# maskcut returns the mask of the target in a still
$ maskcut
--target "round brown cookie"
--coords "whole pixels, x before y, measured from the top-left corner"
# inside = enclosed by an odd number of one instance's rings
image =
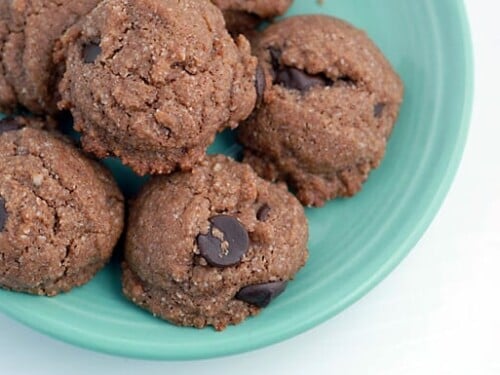
[[[31,127],[30,120],[5,119],[0,121],[0,286],[7,289],[41,295],[54,295],[86,283],[106,264],[123,229],[124,211],[123,198],[109,172],[96,162],[87,158],[62,136]]]
[[[260,89],[263,93],[262,102],[249,120],[240,127],[239,138],[246,148],[245,161],[251,164],[261,176],[273,181],[287,181],[297,193],[299,199],[304,205],[322,206],[326,200],[341,196],[351,196],[360,190],[371,169],[376,168],[383,158],[387,141],[397,117],[403,95],[403,84],[381,52],[363,31],[357,29],[343,21],[328,16],[301,16],[290,18],[269,27],[259,38],[256,49],[263,72],[258,81]]]
[[[33,113],[57,113],[57,102],[59,97],[57,89],[57,83],[62,74],[62,67],[52,60],[59,37],[82,16],[86,14],[97,5],[100,0],[14,0],[0,2],[0,110],[11,113],[19,103]]]
[[[226,21],[227,28],[232,34],[247,33],[256,27],[261,21],[271,19],[285,13],[292,3],[292,0],[212,0],[212,2],[222,10]]]
[[[177,169],[189,169],[202,158],[217,133],[227,127],[235,127],[252,112],[256,100],[255,81],[256,59],[251,56],[249,42],[243,37],[233,40],[226,31],[220,11],[207,0],[158,0],[132,1],[111,0],[103,2],[80,24],[67,33],[63,41],[67,51],[67,69],[60,88],[64,99],[60,107],[70,109],[74,115],[76,129],[82,132],[83,148],[101,157],[114,154],[140,174],[153,173],[169,173]]]
[[[209,157],[191,172],[179,173],[166,177],[155,177],[144,189],[131,209],[123,268],[123,287],[125,295],[135,303],[160,317],[176,324],[201,328],[210,325],[220,331],[230,324],[238,324],[249,316],[256,314],[281,292],[307,260],[308,226],[302,205],[286,189],[284,185],[275,185],[259,178],[251,168],[222,156]]]

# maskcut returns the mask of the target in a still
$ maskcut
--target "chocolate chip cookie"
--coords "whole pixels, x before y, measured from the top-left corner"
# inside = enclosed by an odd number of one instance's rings
[[[256,49],[262,70],[258,80],[258,85],[262,98],[258,108],[248,121],[240,127],[239,139],[245,147],[245,161],[252,165],[259,174],[269,180],[288,182],[302,203],[309,206],[322,206],[328,199],[353,195],[361,189],[371,170],[378,167],[384,155],[388,138],[396,121],[403,96],[403,85],[400,79],[382,53],[364,32],[341,20],[325,16],[300,16],[290,18],[273,25],[264,31],[257,42]]]
[[[169,173],[177,169],[189,169],[203,158],[206,149],[212,142],[217,132],[229,127],[235,127],[251,113],[256,101],[255,79],[256,59],[251,56],[249,43],[243,36],[233,40],[227,32],[221,12],[207,0],[157,0],[135,1],[105,0],[78,25],[69,31],[62,40],[67,56],[67,69],[60,87],[63,99],[59,106],[72,110],[76,129],[82,132],[82,141],[84,149],[102,157],[114,154],[138,173]]]
[[[81,16],[85,15],[96,6],[100,0],[14,0],[10,1],[2,0],[0,4],[0,110],[4,112],[12,112],[19,104],[35,113],[57,113],[57,102],[58,98],[57,83],[61,76],[61,66],[53,61],[53,54],[57,48],[57,41],[67,28],[76,23]]]
[[[87,158],[63,137],[31,126],[32,120],[8,118],[0,121],[0,287],[40,295],[54,295],[71,289],[87,282],[106,264],[123,229],[124,204],[122,196],[111,176],[100,164]]]
[[[308,226],[303,208],[294,196],[288,192],[284,185],[275,185],[259,178],[248,165],[240,164],[222,156],[209,157],[191,172],[174,174],[170,176],[156,177],[147,185],[131,208],[123,269],[123,289],[126,296],[136,304],[158,316],[175,324],[200,328],[210,325],[220,331],[230,324],[238,324],[249,316],[256,314],[282,292],[307,259]]]
[[[278,16],[284,14],[290,6],[293,0],[212,0],[212,2],[222,10],[225,18],[228,30],[233,34],[246,33],[255,28],[258,24],[264,20],[268,20]]]

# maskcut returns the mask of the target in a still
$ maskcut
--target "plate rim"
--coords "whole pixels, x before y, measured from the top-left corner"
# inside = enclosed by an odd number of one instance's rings
[[[120,347],[111,346],[104,343],[98,344],[78,339],[66,334],[59,334],[37,323],[38,320],[24,314],[18,314],[16,308],[7,308],[0,303],[0,312],[20,323],[34,330],[57,340],[88,350],[123,357],[147,360],[176,361],[199,360],[229,356],[264,348],[292,338],[322,324],[348,308],[365,296],[378,285],[402,262],[421,239],[432,223],[443,204],[448,193],[454,181],[464,153],[470,127],[474,98],[474,53],[471,30],[467,9],[463,0],[455,3],[459,17],[457,21],[463,41],[464,65],[464,86],[462,114],[457,134],[457,140],[452,151],[449,155],[449,162],[432,200],[428,204],[414,228],[381,267],[358,288],[348,295],[342,303],[315,315],[304,324],[274,335],[270,338],[252,340],[250,344],[226,349],[223,354],[220,349],[207,349],[203,352],[177,353],[139,353],[125,343]]]

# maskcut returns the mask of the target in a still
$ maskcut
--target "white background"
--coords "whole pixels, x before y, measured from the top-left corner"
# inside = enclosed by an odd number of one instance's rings
[[[0,314],[0,374],[72,374],[120,374],[218,374],[301,374],[500,374],[500,92],[500,2],[496,0],[467,0],[476,54],[476,97],[470,135],[463,162],[449,196],[430,229],[405,261],[383,282],[365,298],[330,321],[305,334],[270,348],[239,356],[207,361],[185,363],[145,362],[111,357],[86,351],[58,342],[32,331]]]

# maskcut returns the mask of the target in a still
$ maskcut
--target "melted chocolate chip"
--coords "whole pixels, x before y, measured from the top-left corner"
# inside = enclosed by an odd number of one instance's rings
[[[250,304],[255,305],[261,308],[267,307],[271,302],[271,301],[277,297],[286,289],[287,283],[286,281],[275,282],[262,284],[253,285],[242,288],[236,295],[236,299],[246,302]]]
[[[210,218],[212,224],[209,233],[205,235],[201,234],[197,236],[197,243],[201,254],[210,265],[218,267],[226,267],[238,264],[249,249],[249,239],[248,232],[236,218],[226,215],[221,215]]]
[[[374,106],[374,115],[376,118],[380,118],[381,117],[383,112],[385,108],[385,104],[383,103],[379,103]]]
[[[23,128],[23,125],[19,124],[15,119],[11,117],[8,117],[1,120],[0,121],[0,134],[5,133],[11,131],[15,131],[20,129]]]
[[[290,89],[294,89],[303,93],[318,85],[324,87],[333,85],[334,82],[323,74],[317,74],[313,75],[294,67],[284,66],[281,62],[282,51],[272,46],[269,50],[271,58],[271,63],[273,67],[274,80],[274,84],[278,84]]]
[[[305,92],[316,86],[320,86],[324,87],[332,85],[332,81],[327,78],[323,75],[311,75],[301,70],[291,67],[285,67],[277,71],[275,77],[275,83],[283,86],[289,89],[293,89],[297,90],[301,92]]]
[[[88,64],[93,63],[102,52],[102,50],[99,44],[100,43],[91,42],[89,43],[84,45],[83,48],[83,57],[84,63]]]
[[[262,206],[261,206],[257,212],[257,219],[262,222],[265,222],[268,218],[269,214],[271,210],[271,208],[267,203]]]
[[[2,232],[5,226],[8,216],[8,214],[6,210],[4,198],[0,197],[0,232]]]
[[[257,95],[257,103],[261,103],[266,86],[266,82],[264,72],[261,66],[260,65],[257,67],[255,84]]]

